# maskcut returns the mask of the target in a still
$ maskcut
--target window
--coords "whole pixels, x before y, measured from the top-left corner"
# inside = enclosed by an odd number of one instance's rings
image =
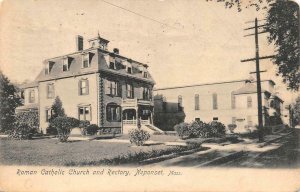
[[[53,111],[50,107],[49,109],[46,109],[45,114],[45,118],[46,122],[50,122],[49,121],[52,117]]]
[[[121,120],[121,107],[114,103],[108,103],[106,109],[106,113],[107,121],[112,122],[120,122]]]
[[[78,107],[78,114],[79,114],[78,116],[79,120],[84,120],[91,121],[91,107],[89,106],[82,106]]]
[[[106,94],[113,96],[119,96],[121,92],[121,88],[119,84],[119,82],[115,81],[111,81],[107,80],[106,83]]]
[[[151,93],[149,88],[147,87],[143,87],[143,99],[146,100],[150,100],[151,98]]]
[[[274,100],[271,100],[270,105],[271,108],[275,108]]]
[[[231,108],[234,109],[236,108],[236,98],[233,91],[232,93],[231,91]]]
[[[89,81],[87,79],[83,79],[79,81],[79,95],[88,95],[89,93]]]
[[[200,109],[199,102],[199,94],[196,94],[195,97],[195,110],[199,110]]]
[[[48,62],[45,68],[45,73],[46,75],[50,74],[51,71],[55,63],[51,61],[48,61]]]
[[[143,72],[143,76],[144,78],[148,78],[148,73],[147,72]]]
[[[54,98],[55,94],[54,89],[54,84],[48,84],[47,87],[47,98],[50,98],[48,99],[53,98]]]
[[[110,62],[109,65],[109,69],[115,69],[115,63],[114,62]]]
[[[132,74],[132,67],[127,67],[127,73]]]
[[[68,58],[63,58],[63,71],[69,71],[69,58],[67,57]]]
[[[252,117],[251,116],[247,116],[247,123],[249,127],[252,127],[253,126]]]
[[[213,121],[218,121],[218,117],[213,117]]]
[[[129,84],[126,84],[126,90],[127,98],[134,98],[134,90],[133,85]]]
[[[29,103],[34,103],[35,101],[35,91],[34,90],[30,90],[29,93]]]
[[[195,121],[200,122],[200,118],[195,118]]]
[[[83,55],[83,61],[82,66],[83,68],[87,68],[90,67],[90,55],[91,54],[87,53]]]
[[[179,95],[178,98],[178,103],[181,108],[183,105],[183,100],[181,95]]]
[[[252,98],[253,97],[249,96],[247,98],[247,108],[252,108]]]
[[[232,124],[236,124],[236,117],[232,117]]]
[[[217,95],[215,92],[212,97],[213,97],[213,108],[214,110],[218,109],[217,96]]]

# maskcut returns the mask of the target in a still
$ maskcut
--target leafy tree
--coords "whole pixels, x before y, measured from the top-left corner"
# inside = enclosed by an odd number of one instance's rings
[[[21,105],[21,103],[20,98],[19,98],[15,87],[4,74],[0,70],[0,131],[2,132],[11,129],[15,120],[15,108]]]
[[[296,101],[293,105],[292,110],[293,108],[293,118],[292,116],[293,124],[296,125],[300,125],[300,96],[298,97],[297,97]]]
[[[288,88],[295,91],[299,90],[300,82],[300,63],[299,58],[300,54],[299,47],[300,42],[299,39],[299,6],[294,2],[286,0],[250,0],[246,1],[238,0],[206,0],[209,1],[223,2],[226,8],[231,8],[236,7],[239,12],[244,8],[249,8],[254,7],[256,11],[263,10],[267,10],[266,23],[265,29],[269,35],[268,37],[269,43],[273,43],[276,47],[276,53],[273,59],[274,63],[278,66],[277,71],[277,75],[281,75]]]
[[[53,119],[57,117],[64,117],[66,116],[62,105],[62,102],[58,96],[56,97],[51,109],[52,109],[52,115],[51,119]]]

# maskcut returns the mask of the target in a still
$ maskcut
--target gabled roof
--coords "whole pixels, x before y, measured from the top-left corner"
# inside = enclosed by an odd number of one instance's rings
[[[238,89],[235,91],[234,92],[235,95],[244,94],[258,93],[257,92],[257,86],[253,83],[246,83],[245,86],[241,87],[243,88]],[[269,92],[263,89],[261,90],[262,94],[264,92]]]

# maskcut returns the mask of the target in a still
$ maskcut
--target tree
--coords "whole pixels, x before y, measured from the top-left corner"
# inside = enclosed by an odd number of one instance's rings
[[[299,58],[300,54],[299,47],[300,43],[299,36],[299,6],[294,2],[286,0],[250,0],[246,1],[238,0],[215,0],[215,1],[224,3],[226,8],[231,8],[236,7],[239,12],[244,8],[249,8],[254,7],[256,11],[263,10],[267,10],[266,22],[266,26],[264,28],[269,34],[268,38],[269,42],[274,44],[276,49],[275,57],[273,59],[274,64],[278,66],[276,75],[282,76],[284,84],[285,82],[287,86],[290,90],[299,91],[300,81],[300,63]],[[206,0],[209,1],[214,1],[212,0]]]
[[[295,103],[292,105],[293,115],[291,118],[292,118],[293,125],[299,125],[300,123],[300,95],[298,98],[297,96]]]
[[[3,132],[11,129],[15,120],[15,108],[21,105],[21,102],[15,87],[4,74],[0,70],[0,131]]]
[[[62,102],[58,96],[56,97],[51,109],[52,109],[52,115],[51,119],[53,119],[57,117],[64,117],[66,116],[64,110],[62,106]]]

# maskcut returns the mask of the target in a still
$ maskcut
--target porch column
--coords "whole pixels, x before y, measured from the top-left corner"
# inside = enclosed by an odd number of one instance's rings
[[[138,114],[138,107],[135,108],[136,112],[136,125],[137,127],[138,119],[139,119]]]

